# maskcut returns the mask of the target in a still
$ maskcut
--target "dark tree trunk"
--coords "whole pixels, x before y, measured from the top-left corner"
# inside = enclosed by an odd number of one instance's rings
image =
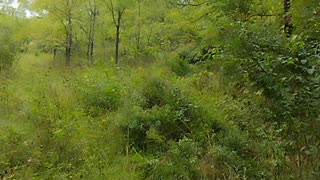
[[[67,37],[66,42],[67,40],[66,45],[66,55],[65,53],[66,57],[66,65],[70,65],[71,59],[71,55],[72,39],[72,33],[70,32],[71,28],[69,26],[68,30],[69,29],[67,33]]]
[[[87,55],[90,67],[93,63],[94,45],[95,27],[96,19],[97,13],[98,15],[96,2],[97,1],[93,0],[93,4],[90,3],[90,15],[89,28],[87,32],[88,34],[88,44]]]
[[[90,32],[88,40],[87,49],[87,57],[89,65],[90,67],[93,63],[93,52],[94,46],[93,48],[94,43],[93,45],[93,40],[91,36],[92,36],[91,32]]]
[[[122,15],[124,11],[124,10],[119,11],[121,10],[118,11],[117,22],[115,23],[116,31],[116,35],[115,50],[115,64],[117,65],[119,61],[119,54],[120,38],[120,31],[121,23]]]
[[[120,37],[120,28],[118,25],[116,28],[116,35],[115,50],[115,64],[118,64],[119,60],[119,51]]]
[[[90,59],[93,64],[93,60],[94,46],[94,41],[92,40],[90,48]]]
[[[119,56],[120,36],[120,32],[122,16],[125,10],[125,8],[119,9],[116,10],[113,5],[113,1],[111,0],[109,0],[109,2],[108,4],[105,0],[104,2],[111,12],[112,18],[113,23],[116,29],[115,49],[115,64],[118,65],[119,60]]]
[[[69,1],[67,1],[68,11],[67,15],[69,16],[67,16],[68,24],[66,26],[66,54],[65,52],[66,60],[66,65],[70,65],[71,59],[72,43],[73,43],[72,40],[72,21],[71,4],[70,6]]]
[[[89,43],[89,44],[88,59],[91,66],[93,63],[93,46],[92,48],[93,44],[92,39]]]
[[[87,54],[90,67],[93,63],[93,56],[94,48],[94,44],[93,40],[89,40]]]
[[[54,47],[53,52],[53,59],[55,62],[56,58],[57,52],[57,47]]]
[[[291,12],[290,13],[291,9],[291,0],[285,0],[283,1],[284,9],[284,31],[287,37],[290,37],[292,35],[293,31],[293,26]]]
[[[139,7],[138,10],[138,15],[139,19],[138,22],[138,30],[136,38],[137,43],[136,46],[138,53],[139,55],[140,53],[140,49],[141,45],[140,47],[141,41],[141,0],[138,0]]]

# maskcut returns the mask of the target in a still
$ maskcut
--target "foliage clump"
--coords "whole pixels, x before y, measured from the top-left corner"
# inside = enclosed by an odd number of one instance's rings
[[[182,76],[182,77],[187,75],[191,72],[191,68],[188,64],[184,59],[176,59],[178,60],[174,60],[169,63],[170,68],[172,72],[178,76]]]
[[[12,17],[2,16],[0,18],[0,50],[1,48],[0,55],[0,72],[6,70],[10,68],[16,59],[19,48],[19,44],[15,38],[14,37],[15,31],[14,26],[9,26],[5,23],[13,19],[10,18]]]
[[[101,68],[94,71],[90,71],[84,76],[84,80],[81,79],[80,81],[84,81],[83,85],[80,85],[79,90],[83,99],[84,104],[86,104],[86,108],[89,114],[94,116],[101,115],[108,111],[112,111],[117,110],[120,104],[120,97],[122,92],[119,86],[118,79],[114,75],[115,71],[112,69],[105,69]]]

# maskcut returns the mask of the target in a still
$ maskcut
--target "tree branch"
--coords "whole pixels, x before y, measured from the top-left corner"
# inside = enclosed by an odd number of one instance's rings
[[[183,6],[181,7],[191,6],[196,7],[204,5],[209,3],[207,1],[199,3],[193,4],[195,3],[189,2],[180,3],[182,2],[178,3],[180,2],[174,2],[170,1],[170,4],[174,6]]]

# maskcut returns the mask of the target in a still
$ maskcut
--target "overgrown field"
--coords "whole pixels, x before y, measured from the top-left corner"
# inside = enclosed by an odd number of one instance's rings
[[[105,64],[100,64],[91,68],[62,66],[45,54],[37,55],[23,54],[20,61],[14,65],[12,72],[2,76],[0,87],[0,174],[3,179],[203,179],[292,179],[299,177],[306,179],[319,179],[319,156],[316,144],[311,147],[303,146],[284,136],[286,129],[269,120],[270,110],[267,99],[258,91],[254,93],[245,87],[241,88],[230,79],[222,78],[221,74],[210,70],[204,71],[201,65],[182,64],[178,61],[151,63],[147,65],[139,64],[118,68]]]
[[[5,179],[148,179],[296,179],[302,180],[320,179],[320,0],[122,0],[1,0],[0,5],[0,180]]]

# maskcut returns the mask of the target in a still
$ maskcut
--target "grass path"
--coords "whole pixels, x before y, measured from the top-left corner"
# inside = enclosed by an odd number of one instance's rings
[[[52,58],[48,55],[42,54],[38,56],[33,55],[29,54],[23,54],[18,62],[14,65],[12,74],[3,83],[5,88],[0,89],[0,93],[4,96],[5,100],[0,103],[2,110],[0,110],[0,135],[4,135],[10,129],[16,130],[17,132],[22,133],[28,131],[30,127],[29,123],[26,120],[26,112],[29,111],[29,104],[32,99],[37,98],[38,94],[42,89],[44,85],[49,83],[52,84],[60,82],[64,72],[56,70],[52,71],[53,65]]]

